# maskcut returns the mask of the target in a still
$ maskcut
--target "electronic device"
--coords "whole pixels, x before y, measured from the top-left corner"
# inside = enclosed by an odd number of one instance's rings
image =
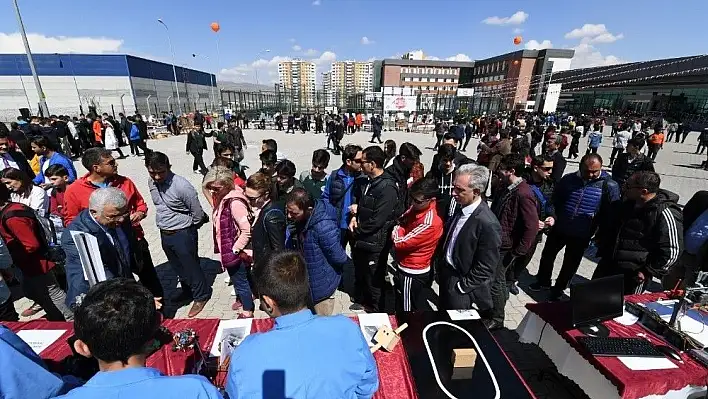
[[[616,275],[571,285],[570,290],[570,295],[572,311],[572,325],[587,335],[608,337],[609,331],[600,323],[623,315],[624,309],[624,275]]]
[[[595,356],[620,356],[643,357],[665,357],[664,353],[660,351],[646,339],[640,338],[626,338],[592,337],[578,337],[577,341],[588,349],[591,354]]]
[[[705,367],[708,367],[708,352],[707,352],[703,349],[692,349],[687,351],[688,355],[693,359],[700,363]]]
[[[663,353],[666,357],[671,358],[677,361],[682,361],[682,359],[680,355],[676,350],[669,346],[665,345],[658,345],[654,347],[660,352]]]

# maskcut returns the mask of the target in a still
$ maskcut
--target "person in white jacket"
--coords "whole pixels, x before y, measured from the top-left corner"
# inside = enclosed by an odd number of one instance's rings
[[[628,143],[632,136],[632,134],[629,130],[629,126],[624,124],[624,127],[613,136],[613,147],[610,159],[610,168],[613,164],[615,158],[624,152]]]
[[[105,119],[103,120],[104,130],[104,145],[106,150],[117,151],[121,159],[125,157],[119,145],[118,138],[112,124],[109,120]]]

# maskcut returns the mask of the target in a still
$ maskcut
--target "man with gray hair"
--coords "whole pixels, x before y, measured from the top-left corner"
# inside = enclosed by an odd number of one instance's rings
[[[473,164],[459,166],[455,173],[453,184],[453,196],[458,206],[446,229],[439,264],[440,288],[440,300],[439,309],[451,310],[458,309],[471,309],[473,304],[477,305],[484,319],[485,325],[491,323],[490,316],[492,305],[491,287],[499,264],[501,240],[501,227],[496,217],[492,212],[483,198],[490,178],[490,172],[486,167]]]
[[[82,210],[66,229],[69,230],[62,235],[61,245],[66,254],[67,298],[67,305],[72,308],[77,305],[77,299],[87,293],[90,287],[84,275],[81,258],[72,233],[79,232],[89,234],[97,239],[101,259],[84,259],[88,267],[95,267],[95,261],[101,262],[105,271],[107,279],[119,277],[133,278],[133,272],[138,273],[142,267],[142,258],[141,253],[138,249],[135,233],[129,218],[129,207],[127,197],[120,189],[113,187],[95,189],[90,197],[88,209]]]

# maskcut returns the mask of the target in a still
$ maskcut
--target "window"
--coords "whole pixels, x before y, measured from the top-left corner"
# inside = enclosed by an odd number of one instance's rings
[[[420,78],[416,77],[415,78],[414,76],[413,81],[416,82],[420,81]]]

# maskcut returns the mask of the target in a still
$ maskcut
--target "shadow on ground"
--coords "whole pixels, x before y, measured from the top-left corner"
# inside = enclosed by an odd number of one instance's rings
[[[164,291],[165,298],[163,302],[163,315],[167,318],[174,318],[178,310],[183,306],[185,306],[192,302],[192,298],[180,298],[182,291],[178,286],[179,278],[167,261],[163,263],[155,266],[157,274]],[[208,258],[200,258],[200,266],[206,277],[206,285],[211,288],[217,275],[222,272],[221,266],[219,262]]]
[[[519,342],[519,336],[515,331],[504,329],[493,332],[495,338],[510,360],[515,366],[531,390],[538,399],[584,399],[589,398],[577,385],[567,378],[559,374],[552,362],[537,345]]]

